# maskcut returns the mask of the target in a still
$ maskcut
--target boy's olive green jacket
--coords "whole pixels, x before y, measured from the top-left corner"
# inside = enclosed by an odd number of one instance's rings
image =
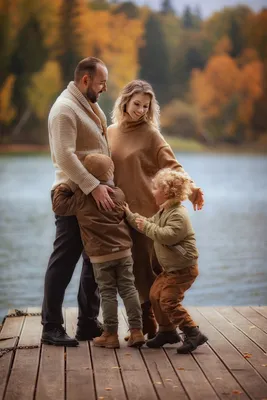
[[[169,202],[164,208],[158,211],[155,215],[150,218],[146,218],[143,233],[154,241],[154,247],[158,260],[162,267],[166,272],[170,272],[196,265],[198,257],[198,251],[196,245],[195,234],[186,208],[179,203]],[[135,220],[140,215],[126,210],[127,221],[136,229],[138,230]]]

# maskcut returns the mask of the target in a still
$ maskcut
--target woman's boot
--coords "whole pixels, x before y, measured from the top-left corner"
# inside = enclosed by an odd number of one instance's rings
[[[156,336],[157,328],[157,324],[154,315],[151,305],[152,304],[148,301],[142,304],[141,303],[142,313],[143,334],[144,335],[148,334],[147,335],[147,339],[151,339],[155,337]],[[124,337],[125,342],[129,340],[130,334],[129,334]]]
[[[147,339],[151,339],[155,337],[156,335],[157,329],[157,325],[151,304],[149,300],[141,305],[142,309],[142,315],[143,331],[143,335],[147,334]]]

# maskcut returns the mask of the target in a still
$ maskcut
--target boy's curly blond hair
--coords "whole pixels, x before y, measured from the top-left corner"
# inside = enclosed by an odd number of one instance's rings
[[[193,182],[190,176],[186,172],[173,170],[170,168],[166,168],[160,170],[155,176],[152,181],[155,186],[163,190],[166,197],[166,201],[169,200],[176,200],[181,202],[187,200],[192,192],[193,186]]]

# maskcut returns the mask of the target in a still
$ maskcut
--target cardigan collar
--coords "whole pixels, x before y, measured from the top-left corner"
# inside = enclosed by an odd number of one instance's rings
[[[103,132],[103,133],[106,137],[107,125],[105,116],[98,104],[99,103],[93,103],[88,100],[87,99],[81,92],[78,88],[73,81],[72,81],[68,84],[67,89],[74,98],[86,109],[89,114],[91,118],[96,124]]]

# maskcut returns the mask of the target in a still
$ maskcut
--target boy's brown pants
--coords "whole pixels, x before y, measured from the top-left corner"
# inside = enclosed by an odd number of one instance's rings
[[[159,325],[159,331],[169,331],[174,330],[178,325],[181,330],[185,327],[193,327],[197,326],[187,311],[182,305],[181,303],[184,298],[185,291],[189,289],[198,275],[198,265],[189,267],[173,272],[168,273],[164,272],[160,273],[152,285],[150,292],[150,299],[156,319]]]

